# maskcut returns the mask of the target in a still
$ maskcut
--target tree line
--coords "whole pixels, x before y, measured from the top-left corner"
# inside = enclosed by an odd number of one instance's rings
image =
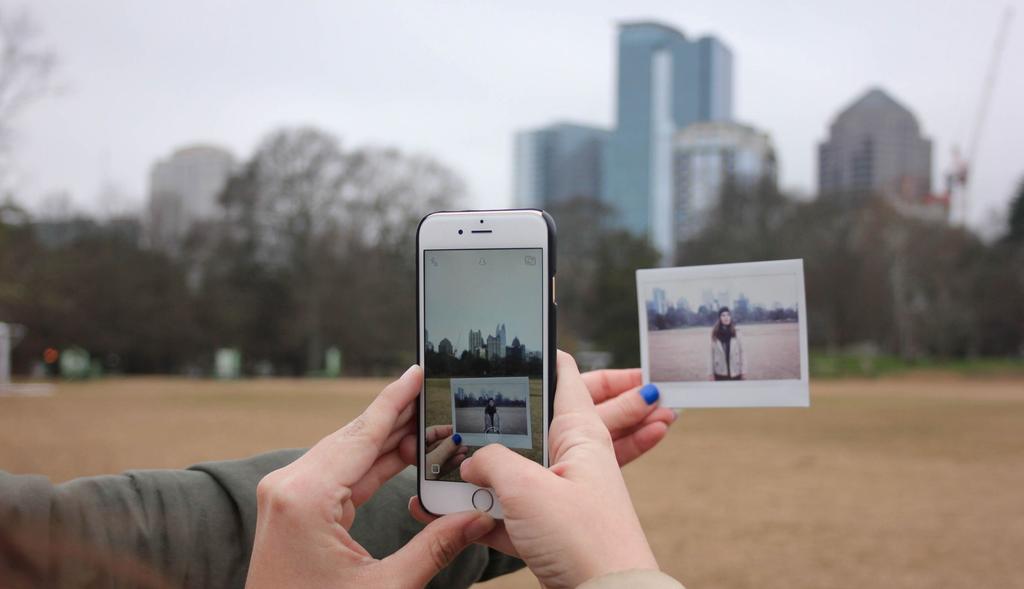
[[[309,127],[271,132],[222,190],[217,216],[194,223],[175,254],[146,246],[144,223],[137,217],[36,219],[8,197],[0,207],[0,320],[25,324],[29,333],[15,351],[15,369],[25,374],[47,349],[82,346],[110,372],[210,374],[215,349],[232,346],[242,352],[244,372],[298,375],[321,371],[326,348],[340,347],[346,374],[387,374],[415,360],[415,229],[426,212],[465,206],[465,185],[455,172],[433,159],[392,149],[346,148],[332,135]],[[1014,200],[1001,238],[989,243],[961,228],[909,218],[880,198],[820,198],[809,202],[790,198],[768,182],[746,190],[727,184],[702,233],[679,246],[675,264],[686,265],[804,258],[810,344],[816,349],[841,350],[866,344],[907,358],[1020,355],[1024,340],[1024,185]],[[578,198],[548,207],[558,225],[559,344],[569,352],[608,351],[617,366],[637,366],[639,351],[635,269],[659,266],[661,255],[645,240],[619,228],[613,211],[596,199]],[[527,362],[516,371],[540,372]],[[474,366],[482,374],[492,367]]]

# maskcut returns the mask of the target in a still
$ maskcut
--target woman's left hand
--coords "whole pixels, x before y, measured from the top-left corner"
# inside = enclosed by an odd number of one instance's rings
[[[585,372],[581,376],[602,421],[608,429],[613,441],[616,457],[620,466],[624,466],[656,446],[666,435],[670,425],[677,419],[678,415],[674,409],[659,406],[660,392],[653,384],[644,385],[640,368],[626,369],[607,369]]]
[[[422,370],[414,365],[399,379],[384,389],[358,419],[320,441],[295,463],[266,475],[257,488],[258,517],[254,547],[246,584],[247,588],[362,587],[379,584],[383,579],[396,586],[423,586],[454,559],[464,548],[493,529],[496,522],[484,513],[466,512],[444,516],[429,524],[400,550],[382,560],[376,560],[348,534],[357,507],[369,499],[379,487],[415,459],[416,443],[415,403],[422,383]]]

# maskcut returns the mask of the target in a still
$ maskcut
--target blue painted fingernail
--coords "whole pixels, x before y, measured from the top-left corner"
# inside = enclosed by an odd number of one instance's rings
[[[457,445],[461,444],[462,438],[460,434],[456,433],[457,434],[454,434],[452,438],[453,442]]]
[[[648,406],[656,402],[659,398],[660,394],[657,387],[653,384],[648,383],[642,387],[639,392]]]

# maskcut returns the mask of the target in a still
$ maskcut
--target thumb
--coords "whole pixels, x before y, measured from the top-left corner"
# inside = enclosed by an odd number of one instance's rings
[[[464,548],[493,530],[496,524],[494,519],[483,513],[472,511],[446,515],[432,522],[417,534],[402,548],[380,562],[392,578],[400,579],[399,586],[424,586],[438,573],[452,562]]]
[[[646,417],[655,410],[660,395],[656,386],[652,384],[646,384],[609,399],[597,406],[598,414],[610,432],[633,428],[641,424]]]

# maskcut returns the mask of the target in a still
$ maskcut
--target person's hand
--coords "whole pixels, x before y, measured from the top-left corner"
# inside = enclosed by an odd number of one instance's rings
[[[255,539],[246,588],[281,588],[362,587],[379,585],[383,579],[396,586],[423,586],[454,559],[461,550],[494,528],[494,520],[485,514],[470,512],[447,515],[431,523],[398,551],[382,560],[376,560],[348,534],[358,508],[385,482],[405,467],[406,462],[415,458],[416,436],[415,402],[422,383],[422,371],[416,365],[380,393],[363,414],[338,431],[324,438],[297,461],[264,477],[257,487],[258,512]]]
[[[660,393],[654,384],[643,385],[641,369],[616,369],[609,369],[586,372],[581,375],[600,416],[611,435],[619,465],[624,466],[657,445],[666,435],[669,427],[677,418],[676,411],[658,405]]]
[[[425,439],[425,462],[427,470],[424,478],[431,479],[437,479],[455,469],[465,459],[468,452],[468,447],[461,444],[461,436],[453,433],[453,425],[439,425],[426,428],[424,435]],[[437,465],[437,472],[434,472],[434,465]]]
[[[611,435],[599,415],[573,359],[562,351],[558,353],[558,383],[554,403],[554,416],[550,430],[551,465],[550,470],[498,444],[485,446],[461,464],[461,478],[478,486],[492,488],[504,512],[504,523],[482,538],[482,542],[523,559],[545,587],[575,587],[589,579],[614,572],[635,569],[658,569],[633,507],[616,459]],[[432,520],[414,497],[410,502],[410,510],[418,520]]]

